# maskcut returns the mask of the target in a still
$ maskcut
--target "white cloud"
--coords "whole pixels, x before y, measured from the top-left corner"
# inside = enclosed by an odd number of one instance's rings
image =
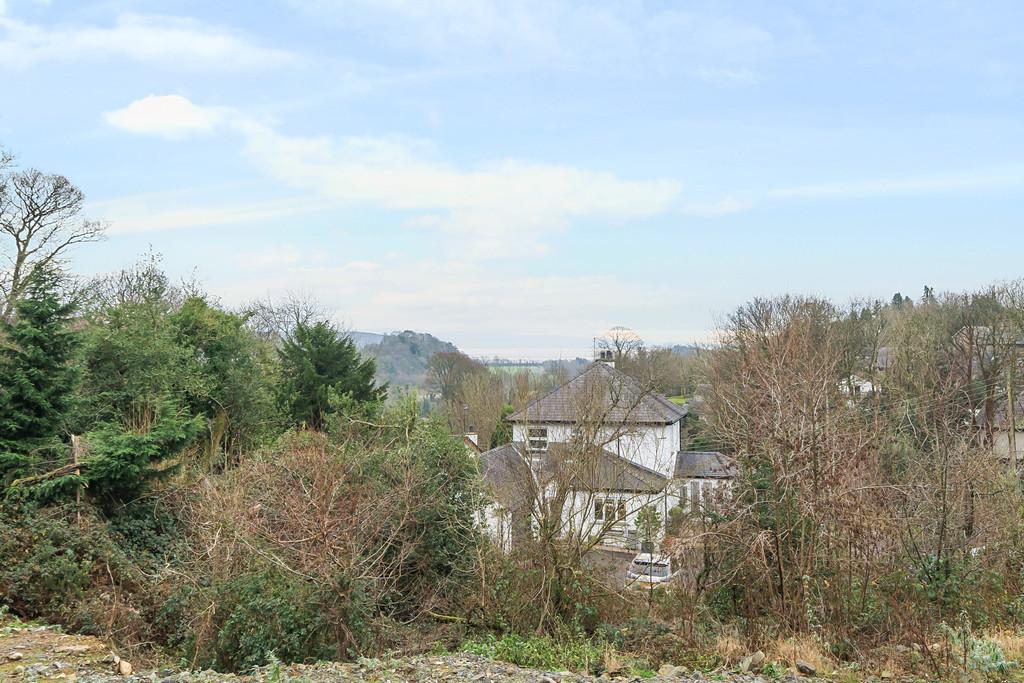
[[[288,198],[258,201],[238,201],[210,200],[196,191],[174,191],[162,193],[150,193],[90,202],[87,210],[89,216],[108,222],[110,235],[145,233],[184,228],[207,227],[264,222],[313,212],[325,208],[325,203],[303,198]]]
[[[24,68],[42,61],[90,58],[126,58],[142,62],[164,64],[179,67],[211,69],[234,69],[276,66],[298,62],[298,57],[284,50],[261,47],[221,27],[207,25],[191,19],[123,14],[111,26],[79,25],[46,26],[18,21],[0,12],[0,68]]]
[[[686,203],[683,208],[684,213],[691,215],[705,217],[714,217],[727,215],[744,211],[751,207],[751,203],[749,200],[733,197],[725,197],[725,198],[703,201],[691,201]]]
[[[1015,187],[1024,186],[1024,167],[1017,165],[977,169],[965,172],[906,177],[847,181],[806,185],[775,189],[766,193],[768,197],[776,199],[825,199],[829,198],[899,196],[927,194],[976,188]]]
[[[544,235],[562,229],[578,218],[620,221],[648,217],[668,210],[681,188],[675,180],[623,180],[607,172],[505,159],[462,168],[436,160],[429,143],[403,138],[317,138],[289,136],[225,109],[205,108],[177,95],[145,98],[107,115],[109,122],[135,132],[174,136],[223,124],[242,134],[245,154],[261,172],[290,187],[304,190],[338,206],[361,205],[409,213],[408,225],[443,232],[462,253],[491,259],[545,250]],[[164,215],[155,225],[174,221],[218,220],[219,210],[201,209],[200,216]],[[154,220],[141,220],[132,225],[154,226]]]
[[[135,101],[123,108],[107,112],[103,116],[110,125],[135,133],[154,134],[167,137],[178,138],[190,133],[211,131],[216,125],[224,119],[224,112],[219,109],[198,107],[181,95],[151,95]]]
[[[345,204],[362,204],[414,213],[409,224],[443,232],[474,256],[491,258],[544,250],[543,236],[580,218],[620,220],[648,217],[667,211],[681,189],[676,181],[667,179],[643,181],[623,180],[610,173],[557,165],[540,164],[514,160],[499,160],[464,169],[432,159],[428,145],[401,139],[331,138],[306,138],[286,136],[258,123],[246,122],[239,125],[246,139],[246,154],[263,172],[292,187],[303,188]]]
[[[228,301],[236,304],[253,298],[255,292],[277,297],[289,291],[306,291],[337,314],[338,321],[353,329],[389,331],[395,329],[427,330],[441,337],[459,341],[486,325],[486,336],[507,344],[519,341],[536,349],[538,340],[560,340],[562,353],[571,356],[588,353],[590,337],[621,321],[662,320],[665,300],[680,301],[679,292],[670,286],[640,284],[608,274],[569,276],[556,274],[530,275],[503,269],[498,274],[492,266],[456,259],[443,261],[398,259],[376,262],[354,261],[326,264],[304,259],[299,262],[283,260],[265,262],[263,268],[251,268],[242,273],[227,273],[209,284]],[[559,354],[553,348],[545,352]]]
[[[1007,165],[987,168],[979,168],[966,172],[840,181],[780,187],[703,200],[690,200],[683,204],[682,211],[690,215],[706,217],[722,216],[750,210],[758,206],[773,202],[796,202],[869,198],[912,197],[976,190],[993,190],[1011,188],[1024,188],[1024,165]]]

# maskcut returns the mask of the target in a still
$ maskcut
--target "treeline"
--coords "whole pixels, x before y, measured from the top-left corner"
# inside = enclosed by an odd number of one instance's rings
[[[323,429],[327,416],[349,406],[380,404],[385,388],[374,385],[374,361],[361,359],[351,341],[327,321],[296,310],[275,310],[266,302],[242,311],[223,310],[195,285],[174,286],[160,269],[158,259],[151,257],[125,271],[79,285],[51,264],[31,270],[8,318],[0,322],[0,378],[0,477],[9,495],[52,501],[80,489],[91,499],[115,503],[137,497],[147,478],[166,473],[159,463],[182,454],[189,466],[204,472],[223,471],[248,451],[267,444],[289,428]],[[288,321],[272,331],[265,325],[270,318]]]
[[[743,471],[730,500],[677,532],[679,547],[701,548],[702,563],[688,585],[695,611],[736,626],[755,642],[796,633],[813,634],[836,658],[851,658],[874,646],[896,643],[905,646],[906,657],[934,675],[965,667],[976,670],[1007,663],[980,635],[1020,624],[1024,549],[1018,457],[1012,449],[1020,424],[1024,330],[1024,283],[1014,282],[973,293],[937,295],[929,288],[917,302],[898,295],[891,303],[871,302],[840,307],[819,298],[789,297],[752,301],[732,314],[721,332],[722,346],[703,354],[708,388],[702,419],[707,440],[737,457]]]

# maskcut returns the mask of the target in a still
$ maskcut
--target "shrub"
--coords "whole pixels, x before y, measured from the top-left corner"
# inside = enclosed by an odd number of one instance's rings
[[[79,522],[72,510],[66,507],[40,509],[24,506],[0,505],[0,600],[20,617],[61,624],[68,629],[115,639],[128,650],[138,643],[154,643],[149,617],[155,603],[152,587],[138,560],[130,555],[105,522],[86,508]]]
[[[194,664],[235,671],[265,663],[268,650],[285,662],[306,661],[320,657],[347,658],[370,653],[388,619],[411,621],[428,611],[446,608],[473,574],[478,540],[473,515],[476,508],[475,465],[464,448],[439,425],[405,414],[345,421],[330,435],[302,431],[285,435],[274,448],[245,462],[243,467],[200,479],[193,489],[178,496],[188,536],[184,565],[178,570],[189,577],[190,589],[172,594],[162,617],[173,631],[175,643]],[[193,623],[191,635],[173,624]]]
[[[221,670],[240,671],[268,664],[268,653],[272,652],[283,661],[314,661],[338,656],[330,618],[335,609],[325,609],[314,589],[276,570],[269,569],[237,577],[215,588],[221,617],[209,662],[200,660],[203,665],[211,664]],[[353,614],[347,614],[350,628],[361,620]]]

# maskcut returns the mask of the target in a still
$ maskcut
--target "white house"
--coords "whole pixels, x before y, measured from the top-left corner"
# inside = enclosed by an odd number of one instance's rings
[[[493,498],[483,515],[486,528],[505,548],[511,547],[517,533],[526,534],[542,514],[559,515],[562,534],[598,539],[601,544],[635,547],[639,544],[638,515],[645,506],[656,510],[664,528],[671,509],[677,506],[688,512],[695,511],[700,501],[735,477],[734,461],[720,453],[681,451],[681,423],[688,410],[647,389],[606,361],[596,361],[578,375],[507,418],[512,424],[513,442],[480,455],[484,478]]]

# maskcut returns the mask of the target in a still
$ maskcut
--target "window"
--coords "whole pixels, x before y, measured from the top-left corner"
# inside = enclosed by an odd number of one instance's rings
[[[594,519],[598,521],[620,522],[625,521],[627,514],[626,506],[624,501],[611,498],[597,498],[594,502]]]
[[[547,427],[530,427],[527,434],[528,440],[527,444],[531,459],[535,464],[539,464],[543,456],[548,450]]]
[[[719,482],[715,480],[695,480],[690,480],[680,491],[680,508],[691,513],[704,513],[716,506],[722,499],[728,496],[728,489],[719,489]]]

